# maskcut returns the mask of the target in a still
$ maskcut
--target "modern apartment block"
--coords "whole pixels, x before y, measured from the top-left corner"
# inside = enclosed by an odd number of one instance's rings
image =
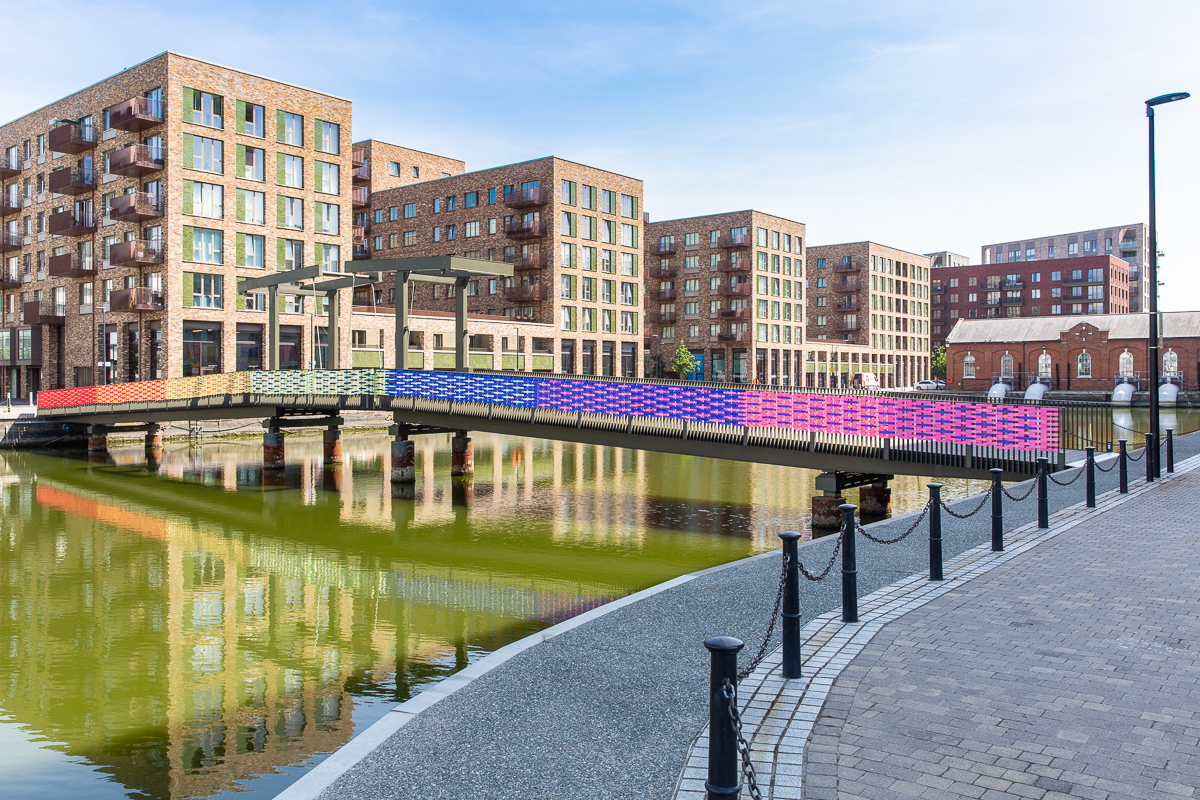
[[[653,373],[664,372],[681,341],[696,359],[700,367],[688,378],[724,382],[753,382],[786,385],[799,385],[804,341],[804,267],[806,230],[804,224],[752,210],[648,223],[645,246],[647,278],[647,360]]]
[[[851,385],[854,371],[874,372],[883,388],[906,387],[930,376],[930,257],[866,241],[853,243],[809,247],[807,273],[809,306],[807,322],[809,346],[816,346],[821,340],[854,344],[868,349],[870,369],[840,371],[837,379],[839,387]],[[822,374],[818,370],[815,384],[820,387]]]
[[[935,348],[943,346],[949,333],[959,319],[1120,314],[1130,312],[1131,292],[1127,262],[1110,254],[1048,261],[1007,261],[1003,264],[989,264],[944,268],[934,271],[932,285],[932,341]]]
[[[449,255],[509,262],[515,271],[512,279],[479,279],[468,283],[470,312],[512,322],[515,337],[522,338],[518,325],[531,322],[554,325],[554,336],[537,336],[532,345],[532,366],[545,365],[544,355],[553,355],[553,369],[567,374],[642,376],[642,184],[639,180],[551,156],[539,159],[372,192],[370,250],[373,259]],[[415,282],[411,301],[413,309],[454,310],[453,286]],[[394,282],[382,302],[394,304]]]
[[[970,257],[948,251],[940,251],[938,252],[926,254],[930,260],[930,268],[937,269],[947,267],[962,266],[966,266],[970,264]]]
[[[986,245],[982,246],[982,264],[1009,264],[1020,262],[1095,256],[1117,256],[1128,264],[1128,311],[1136,312],[1148,309],[1150,288],[1143,275],[1149,258],[1149,228],[1141,222],[1126,225],[1041,237],[1028,240]]]
[[[267,295],[238,296],[237,279],[317,263],[333,271],[351,253],[352,213],[351,101],[167,52],[0,126],[0,180],[3,184],[0,288],[4,315],[0,344],[6,390],[15,396],[46,388],[185,376],[262,367]],[[327,331],[322,298],[282,298],[282,366],[325,365]],[[349,352],[348,325],[339,351]]]

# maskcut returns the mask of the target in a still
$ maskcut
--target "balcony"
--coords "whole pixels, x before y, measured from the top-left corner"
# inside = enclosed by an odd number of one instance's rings
[[[740,333],[720,333],[718,336],[718,341],[724,342],[743,343],[748,343],[752,341],[751,333],[745,332]]]
[[[354,186],[352,189],[352,208],[359,209],[369,207],[369,190],[364,186]]]
[[[834,270],[835,272],[846,273],[857,273],[861,271],[861,265],[851,260],[851,262],[835,265]]]
[[[652,321],[658,324],[675,324],[678,320],[678,316],[677,312],[673,310],[659,312],[652,314]]]
[[[539,220],[525,220],[515,219],[505,226],[505,233],[510,238],[520,240],[540,238],[545,237],[545,225]]]
[[[51,277],[92,277],[96,274],[95,261],[92,256],[85,256],[75,253],[76,254],[56,255],[50,256],[48,260],[48,272]],[[112,249],[114,252],[120,245],[114,245]],[[132,243],[120,243],[123,245]]]
[[[354,147],[351,154],[352,158],[352,165],[354,169],[364,167],[366,163],[366,153],[365,148]]]
[[[515,272],[541,270],[543,266],[541,255],[538,253],[529,255],[513,256],[506,259],[507,263],[511,264]]]
[[[752,271],[752,261],[748,258],[736,258],[720,264],[718,270],[725,273],[748,273]]]
[[[931,307],[934,309],[945,309],[947,306],[946,300],[943,298],[939,298],[931,300]]]
[[[994,307],[998,306],[1002,303],[999,298],[992,299],[985,296],[980,300],[980,305],[988,307]]]
[[[6,271],[0,272],[0,289],[19,289],[22,285],[20,274],[15,271]]]
[[[67,167],[52,171],[49,175],[48,185],[50,192],[65,195],[76,196],[92,192],[95,188],[95,179],[94,170],[88,169]]]
[[[365,245],[354,245],[352,252],[352,260],[365,260],[370,259],[370,252]]]
[[[859,283],[856,277],[855,279],[843,279],[830,287],[836,292],[847,293],[857,292],[859,289]]]
[[[741,308],[739,309],[727,309],[719,311],[719,316],[723,319],[747,320],[752,319],[751,308]]]
[[[672,263],[664,266],[660,265],[658,269],[653,272],[654,276],[661,278],[667,278],[676,276],[678,272],[678,267]]]
[[[109,108],[109,125],[113,128],[130,132],[139,132],[162,124],[164,118],[162,101],[144,97],[135,97]]]
[[[1008,289],[1015,289],[1024,288],[1025,284],[1023,279],[1017,279],[1013,280],[1009,279],[1005,279],[1002,283],[1002,287]]]
[[[547,293],[545,285],[541,284],[533,284],[531,285],[517,285],[506,289],[504,293],[506,300],[517,302],[530,302],[547,300]]]
[[[1124,250],[1138,250],[1138,244],[1136,240],[1132,241],[1121,241],[1119,245],[1119,249]]]
[[[76,211],[70,210],[51,214],[48,219],[48,230],[51,235],[66,236],[79,236],[93,233],[96,228],[96,224],[93,213],[89,210]]]
[[[109,261],[112,266],[136,266],[160,264],[164,263],[164,252],[160,241],[142,240],[132,240],[111,245],[109,249]]]
[[[859,329],[859,323],[856,321],[849,322],[843,321],[838,321],[835,328],[839,331],[855,331]]]
[[[131,194],[119,195],[111,200],[109,216],[114,220],[127,221],[141,221],[163,217],[163,203],[161,195],[142,192],[136,192]]]
[[[678,291],[672,287],[661,287],[653,294],[658,298],[664,300],[675,300],[679,295]]]
[[[161,149],[139,144],[133,144],[118,150],[112,153],[109,160],[109,173],[129,177],[141,177],[164,169],[165,163]]]
[[[44,304],[38,301],[25,302],[23,307],[24,311],[23,322],[27,325],[49,325],[60,326],[64,325],[66,312],[65,305],[55,305],[51,303]]]
[[[1012,297],[1004,296],[1001,301],[1003,306],[1017,306],[1024,305],[1025,301],[1024,296]]]
[[[22,237],[17,233],[5,231],[0,233],[0,253],[8,252],[22,249]]]
[[[1103,274],[1095,279],[1091,278],[1086,273],[1081,277],[1064,277],[1062,281],[1065,284],[1078,284],[1095,283],[1100,284],[1105,282],[1105,278]]]
[[[660,240],[652,249],[652,253],[656,255],[663,256],[673,255],[679,251],[673,238],[668,240]]]
[[[366,234],[365,227],[360,225],[352,225],[352,244],[357,245],[365,245],[365,236]]]
[[[351,175],[352,179],[352,184],[357,185],[364,185],[370,183],[370,174],[369,169],[366,165],[353,168]]]
[[[739,235],[729,235],[721,236],[718,242],[718,247],[722,249],[735,249],[748,248],[752,246],[752,240],[749,234],[741,234]]]
[[[932,286],[931,291],[934,293],[943,293],[946,291],[946,287],[943,285],[938,285],[936,284]]]
[[[164,307],[163,295],[149,287],[135,287],[113,291],[110,298],[110,311],[115,312],[151,312],[162,311]]]
[[[722,285],[720,291],[721,295],[734,297],[749,296],[752,294],[752,285],[748,282],[732,285]]]
[[[843,300],[836,305],[836,309],[840,311],[857,311],[858,306],[855,300],[852,299],[848,300]]]
[[[68,154],[77,154],[89,151],[96,147],[95,126],[85,126],[77,123],[69,122],[50,129],[48,140],[49,151]]]
[[[23,161],[17,157],[4,152],[0,154],[0,180],[7,180],[18,176],[23,170]]]
[[[9,194],[0,195],[0,218],[20,213],[22,209],[20,198]]]
[[[549,193],[539,188],[529,188],[510,191],[504,193],[504,205],[509,208],[520,209],[541,206],[546,204]]]

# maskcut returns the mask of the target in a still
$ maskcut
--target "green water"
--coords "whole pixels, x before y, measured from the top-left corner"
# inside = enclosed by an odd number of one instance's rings
[[[114,447],[102,462],[24,453],[0,452],[0,795],[17,798],[186,798],[231,795],[272,797],[318,759],[415,693],[498,648],[592,607],[682,574],[776,548],[780,530],[805,529],[815,472],[619,449],[479,435],[475,437],[476,476],[470,483],[450,479],[449,437],[417,438],[418,481],[410,497],[393,496],[385,436],[348,434],[342,467],[322,470],[319,437],[289,437],[287,471],[264,480],[258,441],[168,445],[159,465],[148,465],[140,446]],[[923,506],[926,479],[899,476],[891,485],[896,514]],[[957,497],[984,488],[982,482],[946,481],[945,497]]]

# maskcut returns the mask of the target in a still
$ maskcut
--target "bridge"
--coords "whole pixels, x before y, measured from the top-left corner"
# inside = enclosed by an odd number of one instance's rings
[[[145,431],[147,452],[161,450],[160,423],[181,420],[263,418],[265,470],[283,468],[286,428],[324,427],[326,462],[341,461],[342,410],[382,411],[392,413],[392,482],[409,485],[415,480],[413,435],[452,432],[452,476],[472,476],[471,430],[813,469],[822,472],[817,485],[827,496],[814,498],[814,508],[840,504],[840,490],[861,485],[860,501],[866,512],[886,513],[890,493],[885,484],[896,474],[988,479],[992,468],[1002,468],[1006,480],[1023,479],[1036,472],[1039,457],[1058,467],[1066,461],[1060,430],[1060,407],[1047,404],[1002,403],[890,393],[820,391],[811,389],[497,372],[443,372],[416,370],[355,369],[347,370],[262,370],[41,392],[38,419],[89,425],[89,450],[104,451],[108,432]]]

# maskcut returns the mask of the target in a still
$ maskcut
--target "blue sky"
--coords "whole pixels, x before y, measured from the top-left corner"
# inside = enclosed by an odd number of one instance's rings
[[[355,102],[354,138],[375,138],[464,159],[472,170],[552,154],[641,178],[646,182],[645,208],[654,220],[752,207],[804,222],[812,244],[870,239],[917,252],[950,249],[979,261],[981,244],[1147,219],[1144,98],[1171,91],[1194,91],[1199,97],[1160,109],[1158,121],[1160,240],[1164,309],[1200,309],[1200,272],[1192,239],[1200,211],[1200,51],[1193,38],[1200,25],[1200,4],[1192,0],[858,0],[799,2],[412,3],[211,3],[199,14],[196,5],[59,1],[53,5],[4,3],[3,18],[17,29],[52,30],[72,23],[92,31],[48,59],[45,37],[6,38],[5,57],[10,65],[25,65],[0,93],[0,118],[9,119],[167,49],[347,97]]]

